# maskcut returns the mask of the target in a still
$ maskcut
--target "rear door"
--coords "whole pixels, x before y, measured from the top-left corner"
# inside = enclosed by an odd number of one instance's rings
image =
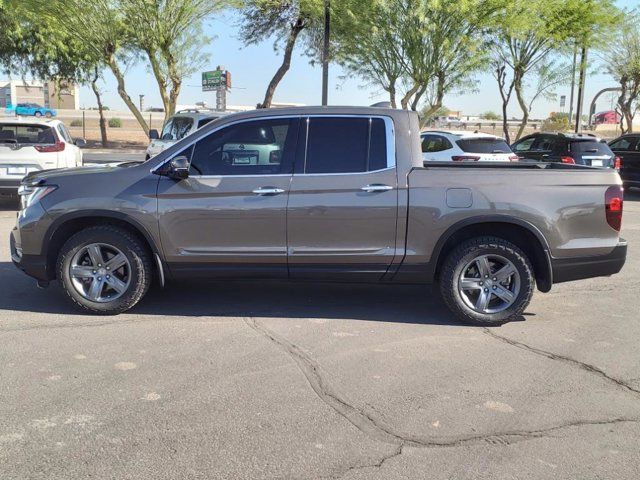
[[[613,153],[607,144],[596,139],[571,139],[569,143],[569,152],[577,164],[598,167],[612,168],[614,165],[614,157]]]
[[[614,154],[621,158],[622,165],[620,175],[625,183],[632,182],[640,186],[640,136],[628,135],[615,140],[609,145]]]
[[[166,260],[175,275],[212,277],[219,276],[254,277],[258,276],[287,277],[286,220],[287,197],[292,174],[299,119],[285,117],[276,119],[256,119],[231,125],[215,130],[174,156],[186,156],[191,159],[189,177],[179,182],[162,176],[158,185],[158,208],[160,233]]]
[[[396,253],[396,226],[398,203],[397,178],[395,164],[395,137],[392,120],[387,117],[347,116],[311,116],[303,120],[296,162],[296,169],[292,179],[287,214],[288,258],[290,276],[294,278],[325,276],[330,279],[353,279],[360,278],[379,279],[386,271]]]

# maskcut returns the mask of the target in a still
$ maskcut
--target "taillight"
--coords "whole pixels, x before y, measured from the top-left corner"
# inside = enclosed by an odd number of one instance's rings
[[[452,156],[452,160],[455,161],[479,161],[481,157],[477,156],[473,156],[467,155],[465,156]]]
[[[620,231],[622,218],[623,206],[623,188],[620,186],[610,186],[605,193],[605,206],[607,223],[616,231]]]
[[[618,156],[616,156],[614,162],[614,168],[618,171],[620,171],[622,167],[622,159]]]
[[[519,156],[517,155],[511,155],[507,158],[509,158],[509,161],[519,161]]]
[[[37,145],[34,147],[38,152],[45,153],[61,152],[64,151],[65,147],[65,143],[60,141],[55,141],[57,142],[51,145]]]
[[[567,164],[575,164],[575,160],[572,157],[568,156],[562,156],[561,158],[561,162]]]

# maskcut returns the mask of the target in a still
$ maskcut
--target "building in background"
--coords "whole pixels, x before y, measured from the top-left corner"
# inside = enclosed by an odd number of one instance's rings
[[[68,84],[62,83],[59,89],[55,82],[46,82],[19,80],[0,81],[0,108],[5,108],[9,105],[15,105],[19,103],[36,103],[48,108],[78,110],[80,105],[79,92],[79,87],[74,84]]]

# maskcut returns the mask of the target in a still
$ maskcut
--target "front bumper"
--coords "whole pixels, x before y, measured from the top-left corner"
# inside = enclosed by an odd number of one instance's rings
[[[47,260],[46,255],[39,255],[23,254],[16,238],[17,236],[17,229],[13,230],[10,235],[10,250],[11,258],[15,266],[31,277],[44,281],[52,279],[52,274],[47,271]]]
[[[607,255],[558,259],[552,258],[551,260],[553,275],[553,284],[601,276],[609,276],[618,273],[622,268],[626,260],[627,244],[626,240],[620,239],[618,245]]]

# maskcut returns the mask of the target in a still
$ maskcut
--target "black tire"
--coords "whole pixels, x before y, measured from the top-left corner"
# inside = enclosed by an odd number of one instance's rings
[[[42,113],[38,111],[36,111],[34,115],[36,116],[34,117],[41,117],[42,115]]]
[[[452,251],[443,262],[439,279],[440,294],[448,308],[462,321],[469,324],[486,326],[499,325],[520,318],[530,301],[535,287],[534,271],[528,258],[517,246],[503,239],[495,237],[477,237],[464,242]],[[458,287],[458,281],[464,268],[477,257],[483,255],[497,255],[506,259],[512,263],[519,275],[519,290],[512,304],[502,311],[491,313],[486,313],[475,310],[465,303]]]
[[[52,117],[52,113],[50,112],[46,112],[45,114],[46,118],[50,118]]]
[[[125,229],[110,225],[104,225],[85,228],[67,240],[61,249],[57,261],[57,276],[65,293],[75,306],[82,310],[93,314],[108,315],[118,314],[130,309],[139,302],[148,290],[152,281],[153,272],[151,255],[142,241],[135,235]],[[127,288],[121,296],[111,301],[103,302],[95,302],[81,295],[72,283],[70,271],[71,262],[75,254],[84,247],[94,243],[100,243],[110,245],[116,248],[126,256],[130,266],[130,280]]]

